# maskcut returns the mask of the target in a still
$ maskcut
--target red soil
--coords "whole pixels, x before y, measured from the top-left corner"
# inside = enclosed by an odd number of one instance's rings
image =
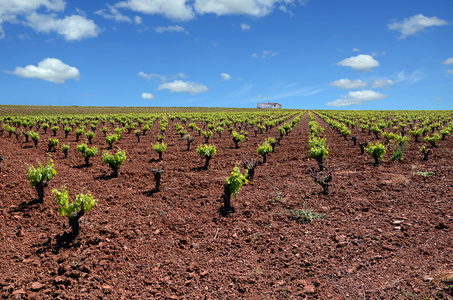
[[[26,164],[37,165],[37,161],[47,163],[47,138],[53,134],[40,131],[41,140],[36,150],[31,142],[24,144],[4,133],[0,140],[0,152],[5,158],[0,176],[0,293],[4,299],[39,299],[43,298],[76,299],[393,299],[452,298],[453,289],[443,282],[453,272],[453,137],[441,142],[427,161],[423,161],[416,143],[412,141],[403,162],[393,162],[387,152],[381,165],[373,166],[373,160],[368,154],[361,156],[359,147],[344,139],[318,117],[319,124],[324,127],[329,147],[328,162],[331,167],[343,167],[333,172],[332,184],[327,195],[320,194],[321,188],[313,182],[306,167],[317,168],[315,160],[308,157],[308,117],[305,113],[300,122],[267,159],[267,163],[257,167],[254,179],[244,186],[232,200],[235,212],[224,218],[217,212],[222,206],[223,181],[244,156],[255,159],[257,146],[270,136],[277,135],[277,128],[257,136],[249,129],[250,138],[236,150],[229,134],[225,131],[220,139],[215,132],[212,141],[217,147],[217,153],[211,161],[208,170],[202,170],[204,159],[195,153],[196,144],[205,140],[197,135],[188,152],[170,120],[166,140],[168,147],[160,163],[151,146],[159,129],[157,123],[138,143],[134,134],[123,133],[121,140],[113,146],[127,151],[127,161],[120,169],[120,177],[110,178],[110,168],[102,164],[101,155],[91,158],[91,167],[82,167],[84,160],[77,151],[74,132],[65,140],[62,128],[56,134],[61,143],[72,142],[67,159],[59,152],[52,155],[58,174],[45,191],[44,204],[34,203],[37,195],[26,179]],[[98,205],[81,218],[81,233],[72,242],[64,232],[70,232],[67,219],[59,215],[51,190],[66,183],[72,200],[85,186],[98,201]],[[325,214],[325,219],[303,224],[291,218],[289,210],[303,207],[304,203],[315,212]],[[159,168],[166,165],[160,192],[153,192],[155,184],[151,168]],[[101,151],[107,148],[99,125],[93,143]],[[357,127],[352,133],[359,135],[359,140],[374,140],[374,135],[360,134]],[[416,171],[432,171],[436,174],[428,177],[416,175]]]

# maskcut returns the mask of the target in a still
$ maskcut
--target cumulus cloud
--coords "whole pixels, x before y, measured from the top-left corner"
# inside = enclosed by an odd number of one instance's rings
[[[361,51],[357,48],[353,48],[352,51],[353,52],[359,52]]]
[[[231,78],[232,77],[228,74],[226,73],[222,73],[220,74],[223,80],[230,80]]]
[[[87,38],[92,38],[98,36],[100,30],[94,22],[84,17],[85,16],[75,15],[69,16],[62,19],[58,19],[53,15],[44,15],[36,13],[32,13],[26,17],[27,22],[26,24],[38,32],[45,32],[43,33],[55,32],[63,36],[66,40],[70,41],[81,40]]]
[[[168,89],[170,92],[185,93],[192,95],[198,94],[201,93],[208,91],[208,89],[206,86],[194,82],[178,80],[174,80],[173,82],[168,82],[160,84],[157,89],[158,90]]]
[[[191,7],[186,4],[186,0],[127,0],[116,3],[118,4],[113,5],[118,8],[124,8],[129,9],[133,11],[140,12],[146,14],[160,14],[170,19],[184,21],[186,21],[194,18],[194,13]]]
[[[255,17],[263,17],[278,8],[282,11],[292,14],[289,10],[296,5],[304,6],[310,1],[304,0],[196,0],[192,1],[182,0],[124,0],[113,5],[117,8],[123,8],[146,14],[159,14],[173,20],[185,21],[193,19],[196,14],[215,14],[219,16],[228,15],[247,15]]]
[[[194,82],[181,80],[189,77],[183,73],[178,73],[174,75],[165,76],[157,74],[151,74],[153,73],[148,74],[141,71],[137,75],[148,80],[154,79],[158,79],[160,81],[160,85],[157,88],[157,90],[162,90],[166,89],[170,91],[170,92],[185,93],[192,95],[202,93],[208,91],[208,88],[206,86]],[[171,82],[167,82],[167,77],[170,79],[175,79]]]
[[[365,55],[361,54],[359,55],[344,59],[341,61],[337,63],[337,65],[350,67],[359,72],[363,72],[370,71],[375,67],[379,66],[379,62],[369,55]]]
[[[65,7],[65,1],[61,0],[33,0],[21,1],[7,0],[1,2],[0,9],[0,15],[15,15],[24,14],[35,10],[41,7],[45,7],[48,10],[59,11],[63,11]]]
[[[182,32],[187,33],[183,26],[176,25],[173,25],[164,27],[160,26],[153,29],[158,33],[171,32]]]
[[[409,18],[406,18],[402,21],[386,25],[391,30],[395,30],[400,32],[401,34],[400,38],[403,39],[409,36],[425,30],[425,28],[436,26],[441,26],[450,24],[446,21],[435,17],[426,17],[422,14],[418,14],[413,16]]]
[[[340,97],[342,98],[335,100],[336,101],[326,103],[327,106],[340,107],[351,105],[357,105],[364,104],[365,102],[378,100],[387,97],[387,95],[371,90],[363,90],[359,91],[351,91],[346,95]]]
[[[442,63],[445,65],[449,65],[453,64],[453,57],[447,59]]]
[[[272,50],[263,50],[261,54],[255,53],[254,53],[250,56],[253,58],[264,58],[276,56],[278,53]]]
[[[16,67],[14,71],[6,73],[14,74],[20,77],[37,79],[41,79],[47,81],[59,84],[63,84],[65,80],[72,79],[79,80],[80,76],[80,73],[78,69],[65,64],[61,60],[54,58],[47,58],[37,64],[39,66],[29,65],[25,67]]]
[[[372,83],[371,87],[372,89],[377,88],[383,88],[394,84],[395,82],[390,79],[381,79],[377,80],[374,80]]]
[[[147,93],[143,92],[141,96],[142,98],[147,100],[154,99],[154,95],[150,93]]]
[[[109,4],[105,4],[107,5],[107,9],[101,9],[95,12],[95,14],[97,14],[104,17],[104,18],[113,20],[117,22],[123,22],[140,24],[141,23],[141,19],[139,16],[135,16],[133,21],[130,17],[129,17],[122,14],[113,6]]]
[[[294,6],[296,2],[295,0],[221,0],[195,0],[194,7],[196,12],[200,14],[212,13],[219,16],[226,15],[239,14],[248,15],[256,17],[260,17],[270,14],[277,6],[280,10],[288,12],[288,6]],[[305,5],[305,2],[300,4]]]
[[[346,89],[354,89],[363,88],[367,86],[367,83],[361,80],[339,79],[329,84],[331,85],[339,88]]]
[[[247,31],[251,29],[250,25],[246,24],[247,23],[242,23],[241,26],[242,31]]]
[[[449,69],[446,71],[451,74],[453,74],[453,70]]]
[[[2,25],[5,22],[18,23],[17,17],[27,15],[40,8],[44,8],[49,11],[63,11],[65,7],[65,2],[62,0],[39,0],[17,1],[10,1],[0,1],[0,39],[4,39],[5,35]]]

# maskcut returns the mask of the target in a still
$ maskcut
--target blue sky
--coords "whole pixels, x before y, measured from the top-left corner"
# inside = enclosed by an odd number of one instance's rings
[[[453,109],[453,1],[449,0],[368,0],[121,0],[116,1],[0,0],[0,104],[138,106],[255,107],[257,102],[279,102],[284,108],[317,109]]]

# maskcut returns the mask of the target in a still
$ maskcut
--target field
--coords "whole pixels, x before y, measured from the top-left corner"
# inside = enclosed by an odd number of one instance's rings
[[[453,139],[449,133],[432,145],[421,134],[416,142],[408,127],[428,128],[424,135],[429,137],[453,126],[453,111],[430,112],[361,112],[192,108],[101,108],[0,106],[0,154],[4,157],[0,174],[0,294],[6,299],[453,299]],[[79,235],[72,235],[67,217],[60,216],[52,189],[58,189],[65,184],[71,201],[80,193],[90,192],[97,201],[96,205],[81,218]],[[224,181],[238,165],[243,174],[246,160],[259,162],[254,175],[230,200],[235,212],[223,210]],[[50,153],[57,174],[45,189],[43,203],[37,202],[37,193],[27,179],[27,165],[47,164]],[[328,170],[320,174],[317,159],[310,157],[309,144],[313,122],[318,124],[317,134],[325,139],[329,151],[322,163]],[[88,167],[76,146],[88,140],[83,133],[76,142],[75,130],[84,126],[96,134],[89,147],[97,147],[99,154],[90,158]],[[116,178],[101,158],[104,150],[114,154],[119,148],[126,151],[127,158]],[[216,151],[205,170],[205,158],[196,153],[197,145],[206,143],[201,131],[209,131],[209,123],[214,125],[209,143],[216,145]],[[382,142],[388,150],[378,162],[365,151],[361,156],[359,142]],[[408,139],[402,160],[392,160],[392,150],[403,144],[398,138],[384,137],[391,132],[398,135],[405,127]],[[268,137],[281,137],[265,163],[256,150]],[[167,147],[160,161],[152,146],[163,131]],[[326,176],[329,169],[332,176],[327,192],[313,180],[313,174]],[[110,149],[101,130],[105,125],[109,136],[122,128],[121,137]],[[194,138],[189,151],[175,124],[179,124]],[[234,131],[248,133],[248,138],[236,146],[231,137]],[[154,168],[159,170],[164,168],[159,192],[155,189]],[[27,143],[23,134],[33,130],[41,135],[36,146],[30,137]],[[61,144],[53,151],[49,152],[48,138],[57,138]],[[427,161],[419,149],[422,145],[431,150]],[[66,159],[60,148],[68,142],[70,146]],[[291,128],[281,135],[279,129],[287,124]],[[380,131],[372,132],[371,127],[382,123]],[[143,135],[143,128],[147,123],[153,126]],[[66,138],[64,130],[65,126],[73,126]],[[47,121],[50,125],[45,132],[41,125]],[[224,129],[221,135],[214,131],[218,126]],[[169,121],[162,131],[162,119]]]

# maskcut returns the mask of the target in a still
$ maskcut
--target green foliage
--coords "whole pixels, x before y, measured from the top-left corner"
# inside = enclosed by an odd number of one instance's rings
[[[85,133],[85,136],[89,139],[91,139],[95,137],[97,135],[94,133],[95,132],[89,131]]]
[[[64,126],[64,132],[67,133],[71,132],[72,131],[72,127],[68,126]]]
[[[98,154],[98,150],[97,147],[95,147],[89,148],[86,143],[83,143],[79,145],[78,144],[76,150],[81,153],[83,158],[87,158],[92,157]]]
[[[409,138],[405,136],[404,137],[400,135],[395,135],[392,145],[393,150],[392,157],[391,156],[392,161],[400,161],[404,160],[404,153],[409,143]]]
[[[55,138],[49,138],[48,141],[53,147],[58,147],[59,145],[59,140]]]
[[[378,160],[382,160],[383,158],[383,156],[386,152],[386,148],[382,143],[378,142],[374,143],[370,143],[366,149],[365,150],[374,158]]]
[[[243,142],[245,138],[245,136],[240,134],[235,131],[233,131],[232,134],[233,137],[233,141],[238,142]]]
[[[81,135],[84,134],[85,130],[86,129],[80,128],[77,129],[73,132],[77,135]]]
[[[66,186],[62,186],[59,190],[55,189],[51,192],[55,194],[54,199],[58,205],[58,211],[62,216],[66,216],[70,219],[76,217],[80,209],[84,211],[91,211],[92,207],[96,206],[97,202],[90,193],[86,194],[82,193],[76,196],[75,201],[71,203],[69,201],[68,191],[66,190]]]
[[[230,193],[234,195],[236,198],[236,193],[240,190],[243,185],[248,183],[248,181],[243,173],[242,175],[239,168],[236,165],[231,173],[231,176],[225,179],[225,183],[229,185],[229,189]]]
[[[416,126],[415,128],[410,130],[410,134],[415,137],[417,137],[421,135],[422,135],[423,132],[423,128],[419,128],[419,130]]]
[[[328,147],[326,143],[326,138],[319,138],[315,136],[311,136],[309,140],[309,153],[311,158],[315,158],[317,159],[319,158],[324,159],[328,153]]]
[[[166,149],[167,151],[167,146],[166,144],[162,142],[163,143],[157,143],[152,146],[155,152],[158,153],[163,153]]]
[[[212,131],[207,131],[209,132],[202,131],[202,135],[207,139],[210,139],[212,136],[213,135]]]
[[[115,132],[118,137],[118,140],[121,136],[121,132],[122,134],[125,130],[125,128],[123,127],[119,128],[121,127],[115,127],[114,132],[115,130]]]
[[[70,146],[69,142],[68,144],[63,144],[61,148],[62,151],[64,152],[69,150]]]
[[[119,138],[118,134],[113,134],[111,135],[107,135],[105,141],[106,139],[106,141],[111,148],[113,144],[113,143],[119,140]]]
[[[209,157],[209,158],[216,154],[216,149],[215,145],[205,144],[199,144],[197,147],[197,153],[202,156]]]
[[[268,137],[267,142],[271,145],[276,143],[276,142],[275,138],[271,137]]]
[[[224,131],[223,127],[218,126],[217,128],[216,126],[215,132],[219,133],[217,134],[222,134],[223,130]]]
[[[441,131],[440,129],[440,133],[443,137],[444,138],[445,136],[449,136],[451,132],[452,129],[450,127],[447,127],[443,128]]]
[[[263,144],[258,146],[257,149],[258,154],[259,154],[264,157],[265,156],[269,153],[273,152],[272,151],[272,147],[267,140]]]
[[[163,134],[159,134],[156,136],[156,140],[161,143],[165,140],[165,135]]]
[[[416,174],[414,175],[419,175],[424,177],[428,177],[436,174],[434,173],[436,172],[427,171],[429,172],[418,171],[414,173]]]
[[[430,148],[426,148],[426,146],[424,145],[423,145],[419,147],[419,150],[423,153],[424,153]]]
[[[163,115],[162,116],[160,122],[159,120],[159,125],[162,132],[166,132],[165,131],[168,125],[168,120],[165,114]]]
[[[308,209],[306,207],[306,202],[303,202],[303,207],[300,209],[295,209],[289,210],[290,216],[300,223],[309,223],[315,220],[320,219],[324,219],[325,215],[317,213],[314,212],[312,208]]]
[[[106,151],[104,152],[102,157],[104,164],[109,164],[110,166],[118,169],[120,165],[121,165],[125,162],[126,158],[126,151],[122,151],[121,149],[117,149],[119,150],[113,155]]]
[[[310,132],[309,135],[312,136],[320,136],[324,131],[324,129],[320,126],[318,122],[317,123],[314,119],[309,122],[309,128]],[[283,131],[283,135],[285,134]],[[280,132],[280,127],[279,130]]]
[[[349,130],[347,126],[343,125],[342,127],[341,125],[340,132],[343,136],[351,135],[351,131]]]
[[[28,134],[29,137],[34,141],[38,141],[40,137],[38,133],[33,131],[29,131]]]
[[[28,178],[26,178],[30,181],[31,187],[35,187],[38,183],[51,180],[55,177],[57,173],[55,169],[54,168],[53,160],[51,158],[45,167],[39,161],[39,165],[37,169],[32,165],[28,165],[28,168],[27,172]]]
[[[425,136],[424,140],[427,142],[429,142],[434,148],[436,143],[436,142],[440,140],[441,138],[439,134],[435,133],[432,137],[428,136]]]

